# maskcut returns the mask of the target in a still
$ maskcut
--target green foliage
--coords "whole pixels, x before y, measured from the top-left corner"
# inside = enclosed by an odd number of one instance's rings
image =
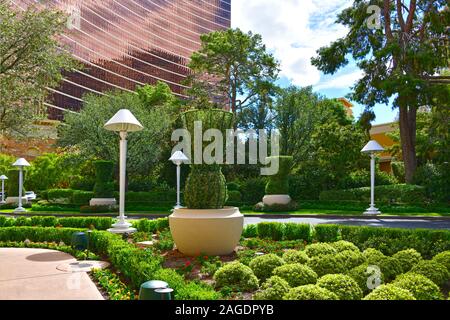
[[[317,285],[313,285],[305,285],[290,289],[288,293],[283,297],[283,300],[339,300],[338,296],[334,293],[328,290]]]
[[[295,287],[308,284],[312,284],[316,283],[317,279],[317,274],[312,269],[305,265],[297,263],[287,264],[278,267],[273,270],[273,275],[278,276],[283,279],[286,280],[291,287]]]
[[[273,175],[269,176],[268,184],[266,184],[265,191],[266,195],[273,195],[288,194],[289,190],[288,177],[289,176],[293,161],[293,156],[278,156],[276,157],[269,157],[267,161],[278,161],[279,168],[277,173]]]
[[[365,297],[364,296],[363,300],[416,300],[412,293],[405,289],[392,285],[381,285],[375,289]]]
[[[399,261],[402,268],[402,273],[404,273],[408,272],[411,268],[422,260],[422,258],[421,254],[414,249],[408,249],[397,252],[393,256],[391,256]]]
[[[229,182],[228,181],[227,186],[228,191],[239,191],[241,186],[240,185],[239,183],[235,182]]]
[[[369,268],[370,263],[365,263],[360,265],[353,268],[345,273],[346,274],[351,277],[356,281],[360,288],[365,294],[371,291],[369,288],[369,284],[372,285],[377,284],[372,281],[372,279],[379,282],[381,285],[384,281],[384,277],[382,272],[377,273],[375,268]]]
[[[448,270],[450,273],[450,251],[444,251],[446,252],[442,252],[434,256],[432,260],[445,266]]]
[[[257,225],[257,231],[258,237],[263,238],[265,238],[275,240],[282,240],[283,236],[284,229],[285,225],[273,222],[263,222],[258,224]]]
[[[93,206],[87,205],[83,206],[80,206],[80,213],[118,213],[119,209],[118,205],[95,205]]]
[[[16,158],[10,155],[4,154],[5,153],[0,153],[0,170],[1,174],[9,175],[8,174],[7,172],[11,169],[11,165],[15,162]],[[6,182],[5,185],[6,187]]]
[[[66,186],[68,183],[74,170],[72,166],[66,165],[66,155],[54,153],[46,153],[37,157],[32,161],[30,166],[27,171],[27,178],[24,183],[29,190],[44,190]]]
[[[450,278],[450,274],[445,265],[443,265],[435,261],[431,260],[422,260],[411,269],[411,273],[417,273],[422,275],[433,281],[436,285],[440,286],[447,282]]]
[[[405,289],[412,293],[416,300],[443,300],[443,296],[438,286],[432,281],[424,276],[420,274],[412,273],[404,273],[406,274],[399,275],[392,284],[393,285],[400,288]]]
[[[340,235],[339,234],[339,226],[337,225],[319,224],[314,227],[314,237],[320,242],[332,242],[337,241]]]
[[[309,259],[307,255],[304,251],[294,250],[295,249],[291,249],[284,252],[282,258],[287,264],[299,263],[300,264],[306,264]]]
[[[283,232],[283,239],[286,240],[303,240],[307,242],[311,241],[312,236],[311,232],[311,228],[309,224],[291,223],[285,223],[285,226]]]
[[[294,211],[298,209],[298,204],[294,201],[291,200],[288,204],[279,204],[275,203],[270,205],[265,204],[262,202],[257,203],[254,207],[253,210],[257,212],[287,212]]]
[[[214,279],[216,282],[216,287],[220,288],[225,286],[232,287],[238,290],[248,291],[252,291],[258,288],[258,278],[254,274],[251,268],[239,262],[235,261],[235,262],[228,263],[214,273]]]
[[[227,190],[228,197],[227,202],[228,203],[234,204],[239,203],[242,201],[242,194],[237,190]]]
[[[377,264],[386,257],[382,252],[376,249],[372,248],[368,248],[363,251],[363,255],[368,264]]]
[[[339,253],[333,254],[316,255],[309,260],[306,264],[310,267],[320,276],[327,274],[344,273],[361,264],[365,261],[361,253],[353,251],[348,250]]]
[[[287,281],[277,276],[272,276],[266,281],[265,281],[260,290],[255,293],[252,300],[282,300],[284,295],[289,291],[290,287]]]
[[[19,170],[15,169],[10,169],[7,174],[8,180],[6,181],[7,185],[7,192],[8,196],[13,197],[18,197],[19,187]],[[26,173],[27,172],[23,171],[24,182],[25,181]],[[25,194],[25,189],[23,189],[22,192],[22,196],[26,195]]]
[[[250,261],[249,266],[253,271],[260,281],[263,281],[267,279],[271,276],[274,269],[284,264],[283,260],[275,254],[264,254],[266,255],[259,256],[255,258]]]
[[[450,199],[450,174],[449,165],[445,163],[437,165],[431,163],[427,163],[417,169],[414,176],[414,183],[415,183],[424,187],[426,194],[428,198],[435,202],[449,203]]]
[[[74,191],[71,189],[49,189],[47,193],[48,201],[51,203],[64,204],[68,204],[72,202],[72,198]]]
[[[94,192],[90,191],[74,190],[72,194],[72,198],[71,203],[75,205],[89,205],[89,201],[93,198],[94,198]]]
[[[41,227],[53,227],[60,226],[66,228],[94,228],[98,230],[105,230],[111,227],[112,222],[112,218],[108,217],[63,217],[59,218],[52,216],[38,216],[26,217],[22,216],[17,218],[9,218],[2,216],[0,219],[0,227],[28,226]]]
[[[332,254],[337,253],[337,250],[331,245],[327,243],[312,243],[314,244],[310,244],[305,247],[305,252],[310,258],[317,257],[323,255]]]
[[[427,201],[424,187],[412,185],[400,184],[396,185],[376,186],[375,193],[379,201],[405,203],[423,203]],[[370,187],[361,187],[363,188],[358,188],[342,190],[330,190],[321,192],[320,196],[320,200],[349,200],[370,202]]]
[[[216,300],[221,299],[221,294],[211,289],[209,285],[203,283],[195,282],[189,282],[178,290],[175,294],[175,299],[180,300]]]
[[[92,276],[107,293],[110,300],[134,300],[135,298],[134,292],[125,284],[121,281],[119,277],[108,269],[94,269],[92,272]]]
[[[143,232],[154,233],[158,231],[162,231],[168,229],[169,227],[169,222],[168,218],[161,218],[157,219],[152,219],[154,220],[146,219],[142,219],[135,221],[132,222],[133,227],[137,228],[138,231]]]
[[[355,188],[366,187],[370,186],[370,171],[366,170],[358,170],[348,174],[348,175],[342,178],[339,182],[337,187],[340,189],[348,189]],[[376,169],[375,184],[376,186],[387,185],[393,185],[398,183],[396,177],[388,173]]]
[[[249,224],[244,227],[242,235],[245,238],[252,238],[257,237],[257,225],[253,224]]]
[[[329,274],[320,278],[317,282],[317,286],[324,288],[336,294],[339,298],[339,300],[359,300],[363,297],[363,293],[355,280],[349,276],[341,274]]]
[[[374,265],[377,265],[380,269],[383,274],[385,282],[389,282],[393,280],[399,275],[403,273],[403,268],[404,268],[401,263],[401,261],[393,257],[385,257],[379,261]]]
[[[266,180],[264,177],[259,177],[257,178],[251,178],[241,182],[240,190],[242,195],[242,200],[246,203],[254,204],[262,200],[265,194],[265,190]]]
[[[392,172],[396,179],[401,183],[405,183],[405,167],[403,162],[397,161],[392,161],[391,164]]]
[[[114,165],[112,161],[107,161],[99,160],[94,162],[94,164],[96,175],[96,179],[94,187],[94,194],[95,198],[114,198],[114,183],[112,179],[113,169],[113,165]]]
[[[191,209],[222,209],[227,199],[227,191],[225,178],[221,172],[221,168],[217,165],[191,165],[191,171],[186,181],[184,196],[186,206]]]
[[[343,240],[339,240],[341,241],[334,242],[330,244],[333,248],[335,248],[337,252],[342,252],[347,250],[359,252],[359,248],[357,246],[350,242]]]

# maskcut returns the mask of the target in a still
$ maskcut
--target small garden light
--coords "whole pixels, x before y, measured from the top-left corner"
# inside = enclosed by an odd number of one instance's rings
[[[186,155],[183,152],[179,151],[175,151],[169,159],[171,161],[177,166],[176,174],[177,176],[177,200],[176,204],[174,208],[181,208],[180,195],[180,167],[182,163],[187,161],[189,160]]]
[[[23,158],[19,158],[11,165],[18,167],[19,169],[19,182],[18,201],[18,206],[14,211],[14,213],[21,213],[26,211],[22,206],[22,200],[23,180],[23,167],[30,166],[30,165],[27,160]]]
[[[363,213],[366,215],[376,215],[382,213],[375,207],[374,200],[375,177],[375,153],[383,151],[384,149],[379,143],[374,140],[371,140],[365,145],[361,151],[362,153],[369,154],[371,158],[371,164],[370,168],[371,172],[371,200],[370,207]]]
[[[130,223],[126,222],[126,218],[124,213],[125,209],[125,188],[126,166],[126,162],[127,142],[126,138],[128,132],[142,131],[143,127],[130,111],[126,109],[121,109],[104,125],[104,129],[112,131],[119,132],[120,138],[120,159],[119,163],[120,169],[119,198],[119,221],[112,225],[113,228],[107,230],[113,233],[131,233],[137,230],[131,227]]]
[[[5,193],[4,186],[5,182],[8,178],[7,176],[3,175],[2,176],[1,174],[0,179],[2,182],[2,194],[0,203],[3,204],[5,203],[5,197],[4,199]]]

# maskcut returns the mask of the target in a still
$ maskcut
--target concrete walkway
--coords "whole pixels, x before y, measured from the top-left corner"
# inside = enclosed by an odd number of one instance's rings
[[[57,266],[66,263],[71,263],[77,260],[70,255],[62,252],[53,250],[24,248],[0,248],[0,300],[103,300],[103,297],[86,272],[65,272],[57,270]]]

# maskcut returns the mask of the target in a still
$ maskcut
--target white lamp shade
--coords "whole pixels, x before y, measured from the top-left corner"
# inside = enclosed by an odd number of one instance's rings
[[[370,140],[363,148],[361,151],[363,153],[369,153],[380,152],[385,150],[378,142],[374,140]]]
[[[176,164],[180,164],[184,162],[190,160],[187,157],[184,153],[180,151],[175,151],[169,159],[171,161]]]
[[[18,159],[11,165],[21,167],[26,166],[30,166],[30,165],[27,160],[23,158],[20,158]]]
[[[120,131],[131,132],[143,130],[143,126],[141,124],[128,109],[121,109],[104,125],[104,129],[112,131]]]
[[[6,180],[9,178],[7,176],[3,175],[1,175],[0,178],[0,180]]]

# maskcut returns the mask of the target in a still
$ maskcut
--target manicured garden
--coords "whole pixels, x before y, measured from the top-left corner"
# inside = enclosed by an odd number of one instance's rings
[[[114,221],[110,218],[91,218],[21,217],[16,219],[0,217],[0,247],[35,247],[55,249],[75,254],[70,246],[72,233],[90,228],[94,231],[90,235],[90,259],[99,258],[111,262],[111,269],[93,271],[91,275],[99,287],[112,299],[136,299],[140,283],[154,279],[166,281],[173,290],[175,299],[274,299],[315,300],[320,299],[365,300],[434,300],[447,299],[450,286],[450,231],[412,230],[326,225],[313,226],[300,224],[263,223],[247,226],[237,248],[232,254],[220,257],[203,255],[188,257],[176,250],[165,218],[154,220],[141,219],[132,223],[139,231],[125,238],[105,231]],[[153,246],[145,247],[137,242],[152,240]],[[83,251],[75,255],[83,260]]]

